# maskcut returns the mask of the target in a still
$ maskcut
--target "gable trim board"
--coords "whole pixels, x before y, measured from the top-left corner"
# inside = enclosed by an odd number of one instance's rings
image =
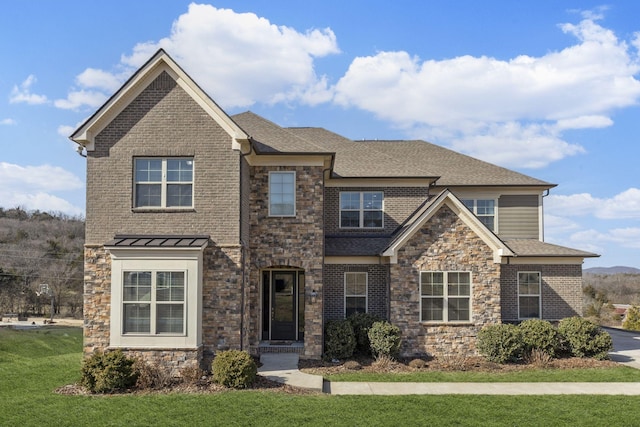
[[[442,206],[446,205],[490,247],[493,251],[493,259],[495,263],[500,263],[503,256],[514,256],[513,252],[473,214],[469,210],[455,195],[448,190],[446,189],[416,212],[413,217],[408,220],[408,226],[398,234],[382,253],[381,255],[390,257],[390,262],[395,265],[398,261],[398,251]]]
[[[243,146],[248,147],[249,136],[198,86],[195,81],[161,48],[137,71],[128,79],[120,89],[116,92],[90,117],[70,136],[71,140],[83,146],[89,151],[93,151],[95,147],[95,137],[163,72],[167,72],[185,92],[229,134],[232,149],[244,151]]]

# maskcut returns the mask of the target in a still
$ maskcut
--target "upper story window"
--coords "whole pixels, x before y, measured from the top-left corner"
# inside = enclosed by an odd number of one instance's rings
[[[541,310],[541,272],[518,272],[518,297],[519,319],[540,318]]]
[[[383,201],[384,197],[383,192],[376,191],[374,192],[340,192],[340,228],[383,228]]]
[[[134,162],[134,207],[165,208],[178,208],[193,207],[193,158],[137,158]]]
[[[296,178],[295,171],[273,171],[269,173],[269,216],[295,216],[296,212],[295,206],[296,204],[296,188],[295,184]]]
[[[465,199],[461,201],[478,217],[481,222],[491,230],[495,232],[495,200],[489,199]]]
[[[421,315],[421,321],[426,322],[469,322],[471,319],[471,276],[470,272],[454,272],[422,271],[420,275]]]

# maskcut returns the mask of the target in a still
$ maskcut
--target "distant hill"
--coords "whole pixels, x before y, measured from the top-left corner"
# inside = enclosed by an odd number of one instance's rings
[[[615,266],[613,267],[596,267],[584,269],[582,273],[589,274],[607,275],[622,274],[640,274],[640,269],[632,267],[620,266]]]

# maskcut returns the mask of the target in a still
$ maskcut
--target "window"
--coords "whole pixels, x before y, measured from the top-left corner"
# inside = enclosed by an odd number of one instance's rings
[[[269,172],[269,216],[295,216],[295,177],[295,172],[291,171],[292,172]]]
[[[110,247],[112,261],[111,280],[111,304],[109,345],[113,347],[160,348],[164,349],[177,348],[197,348],[202,342],[202,248],[190,247],[179,250],[171,250]]]
[[[368,278],[366,272],[348,272],[344,274],[345,290],[345,318],[355,313],[367,313],[367,284]]]
[[[541,310],[541,272],[518,272],[518,295],[519,319],[540,318]]]
[[[340,228],[383,228],[383,192],[340,192]]]
[[[426,322],[469,322],[471,318],[470,300],[471,292],[471,274],[468,272],[431,272],[427,271],[420,274],[421,302],[421,321]]]
[[[184,318],[185,272],[169,271],[125,271],[123,279],[123,334],[133,333],[154,335],[159,334],[184,334]]]
[[[134,192],[134,208],[178,208],[193,207],[193,158],[136,158],[134,162],[134,177],[135,181]]]
[[[483,224],[493,231],[495,230],[495,200],[487,199],[489,200],[473,199],[466,199],[462,201],[479,219]]]

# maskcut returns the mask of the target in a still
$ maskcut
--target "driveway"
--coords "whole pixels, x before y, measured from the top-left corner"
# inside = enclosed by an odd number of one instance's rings
[[[604,328],[611,336],[613,340],[614,351],[609,353],[612,360],[618,362],[640,369],[640,332],[634,331],[629,331],[612,328]]]

